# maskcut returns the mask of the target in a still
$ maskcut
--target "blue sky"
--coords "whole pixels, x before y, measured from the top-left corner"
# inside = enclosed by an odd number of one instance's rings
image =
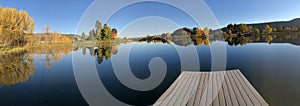
[[[294,18],[300,18],[300,5],[299,7],[300,1],[298,0],[204,0],[214,13],[218,20],[221,25],[222,26],[223,26],[231,22],[238,23],[254,23],[283,20],[284,21],[290,20]]]
[[[256,23],[270,21],[285,20],[289,20],[295,18],[300,17],[300,0],[284,0],[286,1],[278,0],[223,0],[204,0],[210,8],[216,17],[219,22],[221,26],[225,26],[229,23]],[[63,33],[75,33],[78,24],[81,18],[85,11],[94,0],[1,0],[0,5],[3,7],[11,7],[26,10],[35,21],[35,32],[41,32],[45,25],[50,25],[50,30],[56,30]],[[174,14],[170,14],[171,16]]]
[[[105,7],[106,5],[111,3],[107,2],[107,4],[98,1],[93,4],[87,11],[78,28],[77,34],[81,34],[83,31],[87,31],[93,28],[94,24],[97,19],[102,20],[101,22],[104,23],[107,19],[106,23],[113,28],[117,28],[120,36],[125,35],[128,37],[132,37],[149,35],[158,34],[169,32],[171,32],[181,27],[198,26],[198,25],[194,19],[184,11],[183,11],[177,7],[165,3],[149,1],[138,2],[130,3],[130,5],[123,5],[133,0],[124,0],[119,2],[119,4],[113,4],[120,8],[110,7]],[[209,17],[206,14],[205,17]],[[211,25],[211,23],[210,23],[206,25]],[[113,2],[115,1],[110,1]]]
[[[92,0],[0,0],[0,5],[3,7],[12,7],[14,8],[26,10],[28,12],[30,16],[34,18],[35,24],[35,28],[34,32],[40,32],[47,24],[50,25],[50,31],[56,30],[57,31],[64,33],[74,33],[76,27],[82,15],[85,11],[88,6],[94,1]]]

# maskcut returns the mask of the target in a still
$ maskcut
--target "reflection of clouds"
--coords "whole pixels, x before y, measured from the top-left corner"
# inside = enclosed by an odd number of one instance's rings
[[[24,82],[28,80],[31,75],[32,77],[34,70],[34,66],[32,58],[30,55],[25,54],[25,52],[21,52],[23,53],[14,53],[2,55],[0,57],[1,58],[0,63],[0,85],[3,86],[8,86],[10,85],[19,83]]]

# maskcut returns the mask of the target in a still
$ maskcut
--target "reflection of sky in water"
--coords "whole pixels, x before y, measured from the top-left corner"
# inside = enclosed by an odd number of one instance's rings
[[[274,43],[270,45],[266,43],[249,43],[245,46],[227,46],[227,69],[240,69],[243,73],[254,86],[270,104],[283,104],[296,103],[299,97],[297,89],[300,85],[296,84],[296,82],[300,81],[298,77],[300,73],[298,71],[300,67],[298,64],[300,61],[300,55],[299,57],[300,51],[299,46],[288,44]],[[172,47],[177,45],[157,44],[152,43],[150,44],[143,43],[141,44],[137,44],[132,50],[130,56],[130,64],[134,74],[139,78],[143,79],[149,77],[149,71],[139,71],[142,70],[147,70],[147,66],[144,66],[151,60],[147,57],[163,56],[167,54],[169,58],[176,60],[170,61],[175,63],[178,56],[178,54],[175,54],[171,51],[176,51],[174,47]],[[196,47],[197,49],[201,67],[201,70],[210,70],[211,62],[210,58],[211,58],[209,46],[201,45]],[[283,96],[289,97],[289,100],[284,100]],[[179,61],[176,65],[180,65]],[[173,68],[169,66],[168,64],[168,68]],[[181,69],[184,70],[189,70],[187,69]]]
[[[271,105],[280,105],[295,104],[295,103],[299,104],[298,98],[300,98],[300,90],[299,92],[300,84],[298,83],[300,80],[300,71],[299,73],[300,65],[299,67],[300,59],[300,47],[295,45],[287,44],[273,44],[271,45],[263,43],[258,44],[247,44],[247,46],[240,47],[227,47],[228,56],[227,67],[228,69],[240,68],[245,75],[248,79],[261,94],[266,100]]]
[[[53,61],[50,68],[48,68],[37,59],[42,59],[35,55],[34,60],[35,69],[33,76],[23,83],[18,84],[0,88],[0,93],[1,93],[0,97],[2,100],[0,105],[29,105],[47,106],[45,105],[71,105],[86,104],[77,87],[74,77],[72,67],[72,54],[69,54],[61,60],[56,63]]]
[[[113,96],[119,100],[128,104],[136,104],[142,105],[151,104],[155,102],[159,97],[169,86],[176,78],[180,73],[180,63],[178,55],[174,47],[170,45],[163,44],[149,45],[145,43],[139,43],[132,47],[129,56],[129,60],[121,58],[117,60],[124,61],[129,61],[130,67],[133,73],[137,78],[144,79],[148,78],[151,74],[149,70],[148,65],[151,59],[155,57],[163,58],[168,68],[167,71],[166,76],[161,84],[156,88],[149,91],[139,91],[133,90],[123,85],[117,78],[112,68],[111,60],[105,61],[99,65],[97,65],[97,69],[100,76],[101,80],[104,84],[106,88]],[[122,49],[119,49],[117,55],[121,55]],[[122,45],[118,48],[127,48],[123,46],[129,46],[127,45]],[[131,77],[130,75],[125,77]],[[127,74],[122,74],[125,75]]]
[[[300,61],[300,47],[295,45],[278,43],[272,43],[271,45],[264,43],[249,43],[244,46],[227,46],[227,69],[235,69],[239,68],[247,78],[266,100],[271,105],[280,105],[297,104],[300,97],[299,85],[300,79],[299,65]],[[47,67],[43,64],[39,63],[38,58],[34,58],[35,71],[28,81],[14,85],[0,88],[0,98],[3,100],[0,104],[11,104],[22,105],[20,104],[39,105],[47,104],[54,105],[63,105],[86,104],[77,87],[72,69],[72,55],[70,53],[57,62],[52,62],[51,67],[47,69]],[[161,57],[165,62],[168,68],[167,76],[161,84],[155,89],[148,91],[135,91],[123,85],[117,79],[112,70],[111,59],[105,60],[100,64],[97,62],[95,57],[94,57],[99,76],[107,89],[113,96],[119,100],[129,104],[152,104],[176,78],[179,74],[181,69],[179,57],[175,49],[176,45],[171,45],[159,43],[155,44],[138,43],[133,47],[129,56],[130,66],[133,71],[131,72],[138,78],[143,79],[148,78],[150,74],[148,68],[148,64],[153,57]],[[201,70],[209,70],[211,65],[210,57],[210,46],[200,45],[196,47],[199,57]],[[122,48],[129,44],[120,44],[118,54],[112,56],[120,55]],[[84,57],[90,57],[89,49]],[[80,53],[83,51],[75,51]],[[121,57],[120,61],[123,61]]]

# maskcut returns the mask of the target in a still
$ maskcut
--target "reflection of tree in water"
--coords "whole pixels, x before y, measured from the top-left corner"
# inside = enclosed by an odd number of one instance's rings
[[[170,44],[170,40],[166,40],[165,38],[167,38],[162,36],[164,35],[158,36],[157,35],[151,36],[147,35],[147,37],[137,40],[141,42],[142,41],[146,41],[148,43],[152,43],[150,42],[157,43],[162,43],[160,42],[165,43],[166,43]]]
[[[224,39],[227,41],[228,45],[233,46],[242,45],[242,46],[247,44],[248,43],[253,41],[253,39],[259,39],[254,37],[252,38],[239,35],[237,36],[229,36]]]
[[[115,56],[118,52],[118,46],[114,45],[112,47],[112,52]]]
[[[49,68],[51,67],[51,63],[52,61],[57,62],[60,60],[63,60],[61,59],[72,51],[72,48],[70,47],[63,47],[61,48],[33,48],[26,50],[31,54],[38,54],[42,61],[40,62],[44,64]],[[46,58],[42,58],[41,54],[42,56],[44,53],[45,57]]]
[[[260,41],[260,36],[256,35],[253,37],[254,42],[255,41]]]
[[[24,52],[20,52],[22,53],[13,53],[2,55],[0,57],[0,85],[3,86],[7,86],[27,81],[31,75],[33,75],[34,70],[34,66],[32,57]]]
[[[95,56],[94,51],[94,47],[90,47],[86,48],[89,50],[91,56]]]
[[[194,45],[202,45],[203,44],[208,46],[210,43],[209,38],[205,37],[195,37],[197,38],[193,38]]]
[[[99,48],[95,51],[97,51],[97,60],[100,65],[103,61],[103,49],[101,48]]]
[[[269,35],[267,36],[265,41],[270,44],[271,44],[271,42],[273,39],[273,37]]]
[[[85,55],[86,55],[86,48],[83,48],[82,50],[82,54]]]
[[[273,40],[273,36],[269,35],[257,35],[253,36],[226,36],[225,38],[228,44],[228,45],[232,46],[243,45],[241,46],[248,44],[246,43],[257,42],[265,42],[270,44]]]
[[[107,60],[109,60],[111,58],[112,54],[117,54],[118,50],[118,46],[112,43],[106,43],[98,45],[98,47],[95,51],[95,52],[97,56],[97,60],[100,65],[102,63],[104,58]]]
[[[270,35],[256,35],[254,36],[242,36],[228,37],[226,40],[230,46],[234,46],[233,45],[237,46],[238,45],[243,45],[241,46],[248,44],[246,43],[259,42],[265,42],[270,44],[273,40],[273,37]]]
[[[227,42],[230,46],[239,45],[244,45],[248,43],[257,42],[264,42],[269,44],[274,43],[290,43],[296,45],[300,45],[300,34],[298,33],[275,33],[271,35],[269,34],[265,35],[261,34],[263,35],[224,35],[224,37]]]

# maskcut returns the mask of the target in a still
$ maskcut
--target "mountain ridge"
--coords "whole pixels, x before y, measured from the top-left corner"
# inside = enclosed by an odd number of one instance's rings
[[[264,29],[266,24],[270,24],[271,27],[276,28],[281,27],[279,26],[288,27],[292,27],[294,26],[299,28],[300,26],[300,18],[294,18],[294,19],[287,21],[277,21],[269,22],[255,23],[245,24],[248,26],[252,26],[253,28],[257,28],[261,30],[262,30]],[[227,29],[228,28],[224,27],[220,29],[224,30],[223,31]]]

